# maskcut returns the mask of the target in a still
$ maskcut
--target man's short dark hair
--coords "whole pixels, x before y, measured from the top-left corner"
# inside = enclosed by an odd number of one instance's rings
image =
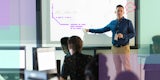
[[[82,48],[83,44],[83,42],[80,37],[76,36],[71,36],[73,37],[70,37],[68,41],[68,45],[72,47],[71,48],[76,52],[74,53],[81,53]]]
[[[120,7],[125,8],[121,5],[117,5],[116,8],[116,9]]]
[[[60,43],[61,41],[61,46],[65,54],[69,53],[68,46],[68,41],[69,37],[63,37],[62,39],[61,37]]]
[[[68,41],[69,37],[65,37],[61,38],[60,43],[61,41],[61,45],[68,46]]]

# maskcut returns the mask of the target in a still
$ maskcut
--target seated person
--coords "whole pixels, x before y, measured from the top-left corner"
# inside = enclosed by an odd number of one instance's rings
[[[159,77],[160,71],[160,35],[156,35],[158,36],[154,36],[152,39],[153,43],[152,49],[153,53],[149,54],[151,55],[147,57],[145,63],[144,67],[145,73],[145,80],[160,80],[160,75]]]
[[[62,39],[61,37],[60,43],[61,41],[61,45],[63,52],[67,55],[65,55],[64,59],[68,57],[69,56],[70,56],[69,50],[68,47],[68,41],[69,37],[63,37]],[[63,64],[62,67],[63,69]],[[63,70],[62,72],[64,72]]]
[[[99,58],[99,80],[110,80],[110,77],[108,73],[108,69],[107,62],[108,64],[107,60],[107,56],[101,53],[98,54]]]
[[[71,79],[72,80],[85,80],[85,76],[84,74],[86,65],[91,61],[92,57],[87,55],[85,55],[81,53],[82,49],[82,43],[83,43],[80,37],[76,36],[73,36],[69,38],[68,43],[69,53],[70,51],[71,56],[70,56],[66,58],[65,58],[61,74],[60,80],[66,80],[69,75]]]
[[[91,61],[86,67],[85,72],[85,77],[86,75],[85,79],[86,78],[85,80],[98,80],[98,55],[95,55],[93,59]]]
[[[108,75],[108,69],[107,65],[105,65],[107,61],[107,57],[103,54],[101,53],[97,53],[97,55],[95,55],[93,59],[91,61],[86,67],[85,72],[86,80],[110,80],[110,77]]]
[[[62,39],[61,37],[60,43],[61,41],[61,46],[63,50],[63,52],[66,54],[65,57],[71,56],[70,55],[68,48],[68,41],[69,37],[63,37]]]
[[[120,72],[116,77],[115,80],[139,80],[137,76],[137,74],[136,76],[133,72],[129,71],[122,71],[124,72]]]

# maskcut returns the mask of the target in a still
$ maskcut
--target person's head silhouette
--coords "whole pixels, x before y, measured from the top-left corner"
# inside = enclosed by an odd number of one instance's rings
[[[107,64],[107,58],[104,54],[100,53],[99,54],[99,80],[109,80],[110,77],[108,75],[108,68],[106,64]]]
[[[153,45],[152,50],[153,48],[153,53],[160,53],[160,35],[157,35],[152,37]]]
[[[69,52],[68,45],[68,41],[69,37],[63,37],[62,39],[61,37],[60,43],[61,41],[61,46],[65,54],[68,54]]]
[[[129,71],[126,71],[119,73],[115,79],[116,80],[140,80],[138,78],[133,72]]]

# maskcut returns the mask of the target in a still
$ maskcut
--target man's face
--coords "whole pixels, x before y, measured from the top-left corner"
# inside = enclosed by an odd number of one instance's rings
[[[68,47],[66,45],[62,45],[62,48],[65,54],[69,53]]]
[[[124,13],[124,8],[122,7],[117,7],[116,12],[117,18],[119,19],[123,17]]]

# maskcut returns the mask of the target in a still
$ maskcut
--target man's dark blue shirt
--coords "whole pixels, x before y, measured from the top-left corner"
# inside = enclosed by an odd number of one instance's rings
[[[124,18],[122,18],[119,20],[117,19],[110,22],[109,24],[102,28],[98,29],[89,29],[89,32],[96,33],[103,33],[108,31],[112,31],[112,44],[115,45],[121,45],[119,46],[129,44],[129,39],[133,38],[135,35],[135,30],[133,28],[132,22],[129,20],[123,17]],[[119,40],[114,40],[115,34],[118,33],[116,34],[120,33],[123,34],[123,38],[117,39]]]

